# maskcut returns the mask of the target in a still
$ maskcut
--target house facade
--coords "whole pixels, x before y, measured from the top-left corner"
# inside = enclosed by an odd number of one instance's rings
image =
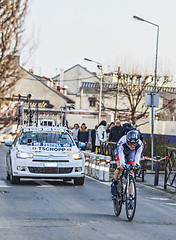
[[[71,92],[72,87],[75,83],[73,82],[77,79],[79,84],[74,90],[74,97],[76,109],[87,111],[92,111],[91,115],[88,120],[85,116],[85,123],[87,121],[91,128],[93,128],[95,124],[98,124],[99,95],[100,93],[99,78],[88,78],[92,75],[89,75],[85,78],[80,80],[77,74],[77,78],[76,77],[75,72],[79,72],[77,68],[81,68],[81,71],[87,71],[87,70],[79,65],[75,65],[74,67],[67,70],[53,79],[58,79],[61,74],[62,78],[67,80],[70,83],[68,88]],[[115,109],[117,109],[118,115],[123,122],[127,122],[129,118],[129,112],[125,110],[130,108],[128,100],[120,90],[120,85],[117,92],[117,73],[109,73],[103,75],[102,98],[102,120],[106,120],[108,123],[114,120]],[[159,97],[159,107],[155,109],[155,122],[154,133],[157,134],[173,135],[176,134],[176,121],[175,123],[176,109],[174,99],[176,99],[176,88],[172,87],[164,87],[160,90]],[[144,133],[151,133],[151,128],[150,107],[144,117],[137,121],[140,131]],[[145,97],[144,92],[138,108],[139,113],[142,108],[145,108]],[[145,90],[145,92],[153,92],[153,85],[148,85]],[[173,104],[167,110],[164,108],[171,99],[173,99]],[[65,72],[68,75],[65,79]],[[159,112],[158,109],[162,109]],[[93,116],[93,110],[95,114]],[[89,74],[91,73],[88,71]]]
[[[82,124],[84,121],[89,129],[95,128],[93,127],[98,124],[98,118],[99,102],[100,88],[99,84],[100,80],[95,73],[92,73],[85,68],[78,64],[65,71],[62,70],[60,74],[52,78],[38,76],[22,68],[21,67],[22,74],[21,78],[9,92],[7,97],[12,97],[13,93],[15,95],[27,96],[29,93],[32,95],[31,100],[32,108],[35,109],[37,102],[39,107],[40,112],[44,117],[48,117],[47,112],[55,118],[58,124],[60,121],[60,115],[65,112],[69,127],[73,127],[74,123]],[[129,121],[129,112],[125,110],[130,108],[129,102],[122,92],[121,94],[119,85],[117,90],[117,77],[113,74],[107,74],[103,77],[102,94],[102,112],[101,119],[105,120],[109,123],[114,120],[115,108],[122,123]],[[175,120],[176,112],[174,104],[170,108],[170,110],[157,112],[157,108],[155,108],[155,124],[154,133],[159,134],[176,135],[176,122]],[[163,88],[160,94],[159,101],[159,108],[164,107],[170,99],[174,99],[176,95],[176,88]],[[150,114],[150,109],[147,110],[146,116],[137,121],[138,129],[143,133],[151,133]],[[141,109],[145,106],[145,96],[143,96],[138,108]],[[147,93],[152,91],[152,86],[150,86],[146,89]],[[29,107],[25,99],[23,99],[25,108]],[[72,108],[68,108],[65,106],[72,106]]]

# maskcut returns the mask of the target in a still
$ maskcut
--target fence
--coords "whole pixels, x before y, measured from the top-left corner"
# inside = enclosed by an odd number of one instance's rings
[[[165,176],[164,185],[164,189],[166,189],[168,185],[169,186],[175,188],[176,188],[176,148],[167,147],[166,150],[166,156],[167,156],[165,164]]]

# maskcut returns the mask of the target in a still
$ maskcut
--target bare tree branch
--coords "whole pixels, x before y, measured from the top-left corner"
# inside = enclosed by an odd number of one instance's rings
[[[19,66],[19,54],[20,46],[22,38],[24,22],[26,16],[28,5],[30,0],[0,0],[0,100],[0,108],[4,101],[3,99],[4,97],[21,77],[21,70]]]

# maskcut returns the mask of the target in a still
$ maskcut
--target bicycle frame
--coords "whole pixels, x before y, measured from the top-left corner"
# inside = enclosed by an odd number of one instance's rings
[[[128,220],[131,221],[133,218],[135,213],[136,205],[136,189],[135,180],[133,176],[132,169],[124,168],[120,177],[119,182],[117,186],[117,200],[116,198],[113,202],[115,215],[118,216],[119,216],[121,211],[122,205],[122,203],[126,202],[126,215]],[[133,206],[129,205],[131,204],[135,205]],[[132,196],[131,200],[130,197],[130,196]],[[128,174],[127,175],[127,176],[124,175]],[[123,180],[127,179],[126,180],[126,181]]]

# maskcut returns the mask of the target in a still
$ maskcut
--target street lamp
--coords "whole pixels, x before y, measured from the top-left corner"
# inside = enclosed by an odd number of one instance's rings
[[[100,124],[101,120],[101,111],[102,97],[102,82],[103,74],[102,70],[103,72],[102,65],[102,64],[98,62],[91,60],[87,58],[84,58],[84,60],[91,62],[96,63],[98,68],[99,68],[101,72],[100,81],[100,86],[99,101],[99,114],[98,121]]]
[[[153,158],[153,142],[154,126],[154,95],[156,92],[156,87],[157,75],[157,71],[158,55],[158,50],[159,34],[159,25],[156,24],[139,17],[135,16],[132,17],[136,20],[137,20],[145,22],[150,24],[156,27],[157,27],[157,34],[156,49],[155,66],[155,74],[154,83],[153,92],[151,94],[151,121],[152,125],[151,138],[151,158]],[[152,162],[152,172],[153,170],[153,160]]]

